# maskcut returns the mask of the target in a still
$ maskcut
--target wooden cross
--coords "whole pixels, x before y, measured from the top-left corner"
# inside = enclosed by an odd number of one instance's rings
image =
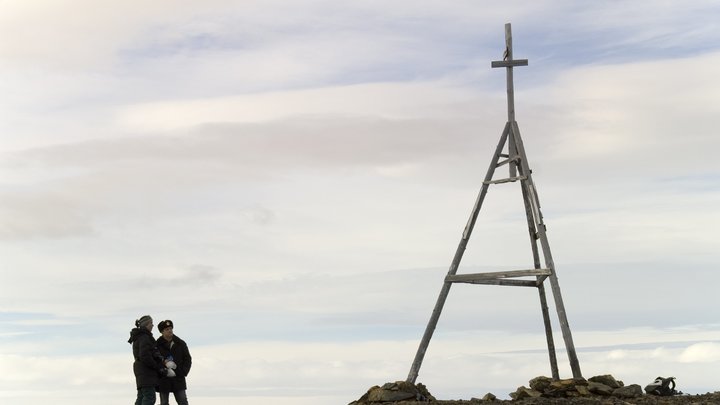
[[[508,121],[511,122],[515,121],[514,100],[513,69],[516,66],[528,66],[528,59],[523,59],[513,60],[511,24],[507,23],[505,26],[505,36],[506,48],[504,54],[504,59],[501,61],[491,61],[491,67],[494,68],[506,67],[507,84],[508,106]]]
[[[528,66],[527,59],[513,60],[511,26],[508,22],[505,26],[506,47],[503,60],[490,62],[492,68],[505,67],[507,72],[508,119],[493,156],[482,187],[477,197],[469,219],[466,225],[422,339],[406,381],[414,384],[418,376],[419,370],[448,295],[452,284],[459,283],[527,287],[534,287],[538,290],[545,329],[552,375],[555,380],[560,379],[556,356],[549,309],[547,303],[544,282],[549,281],[572,372],[574,378],[582,378],[581,372],[562,298],[559,284],[536,189],[518,125],[515,120],[513,78],[513,67],[518,66]],[[525,210],[533,259],[533,268],[468,274],[456,274],[490,185],[520,182]],[[510,178],[493,179],[496,169],[506,164],[509,166]],[[507,144],[507,153],[502,153]]]
[[[506,68],[507,88],[508,123],[515,123],[514,88],[513,67],[518,66],[528,66],[528,59],[523,59],[513,60],[513,53],[512,40],[511,23],[505,24],[505,38],[506,46],[502,61],[491,61],[491,68],[498,68],[502,67]],[[513,162],[517,158],[515,141],[515,137],[509,137],[509,157]],[[510,164],[509,168],[510,178],[517,177],[517,164]]]

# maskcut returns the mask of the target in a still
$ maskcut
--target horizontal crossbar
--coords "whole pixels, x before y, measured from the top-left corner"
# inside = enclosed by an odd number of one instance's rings
[[[498,184],[510,182],[514,182],[520,180],[526,180],[527,176],[522,175],[524,176],[521,176],[506,178],[496,180],[492,180],[483,182],[483,184]]]
[[[462,281],[457,281],[460,283],[473,284],[509,286],[532,287],[538,287],[541,283],[534,280],[526,280],[504,279],[493,279],[489,280]]]
[[[514,158],[510,159],[506,159],[497,163],[496,166],[496,167],[500,167],[511,162],[515,162],[520,161],[520,156],[515,156]]]
[[[551,275],[550,269],[530,269],[526,270],[514,270],[494,272],[463,274],[447,275],[445,281],[452,282],[469,282],[500,279],[517,277],[536,276],[547,276]]]
[[[527,66],[528,64],[528,60],[526,59],[517,59],[519,60],[501,61],[492,61],[491,63],[491,68],[506,67],[523,66]]]

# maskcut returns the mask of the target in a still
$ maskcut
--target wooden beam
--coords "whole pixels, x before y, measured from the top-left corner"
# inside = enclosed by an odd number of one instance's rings
[[[546,276],[551,274],[550,269],[530,269],[526,270],[515,270],[494,272],[448,275],[445,279],[446,282],[463,282],[468,283],[477,281],[492,280],[496,279],[517,277],[536,276]],[[537,280],[532,280],[533,285],[537,285]]]
[[[527,179],[527,176],[515,176],[517,177],[512,177],[495,180],[484,181],[483,184],[498,184],[510,182],[514,182],[519,180],[523,180]]]
[[[528,60],[526,59],[516,59],[518,60],[500,61],[492,61],[491,63],[491,67],[494,68],[506,67],[523,66],[528,66]]]
[[[560,379],[554,342],[551,323],[544,286],[539,282],[538,289],[541,305],[541,310],[544,322],[546,335],[546,340],[548,347],[549,360],[551,367],[551,372],[555,381]]]
[[[513,157],[515,158],[510,159],[506,159],[497,163],[496,167],[498,167],[502,166],[511,162],[515,162],[519,161],[520,157],[518,156]]]
[[[536,280],[525,280],[503,279],[488,279],[486,280],[457,281],[454,281],[458,283],[475,284],[491,285],[510,286],[533,287],[538,287]]]

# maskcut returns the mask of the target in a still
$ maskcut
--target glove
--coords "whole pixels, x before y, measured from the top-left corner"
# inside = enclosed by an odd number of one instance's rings
[[[171,360],[165,363],[165,366],[169,369],[173,369],[173,370],[177,368],[177,366],[175,362]]]
[[[166,373],[167,375],[167,377],[175,377],[176,375],[173,369],[168,368]]]

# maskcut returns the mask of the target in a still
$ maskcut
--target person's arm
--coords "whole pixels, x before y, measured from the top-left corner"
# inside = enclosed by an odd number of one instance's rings
[[[187,376],[188,375],[191,368],[192,360],[187,344],[185,344],[183,349],[184,351],[184,360],[182,365],[182,369],[181,371],[183,376]]]
[[[139,348],[139,353],[138,360],[146,366],[153,369],[158,369],[156,361],[153,354],[154,346],[154,341],[150,338],[141,338],[138,340]]]

